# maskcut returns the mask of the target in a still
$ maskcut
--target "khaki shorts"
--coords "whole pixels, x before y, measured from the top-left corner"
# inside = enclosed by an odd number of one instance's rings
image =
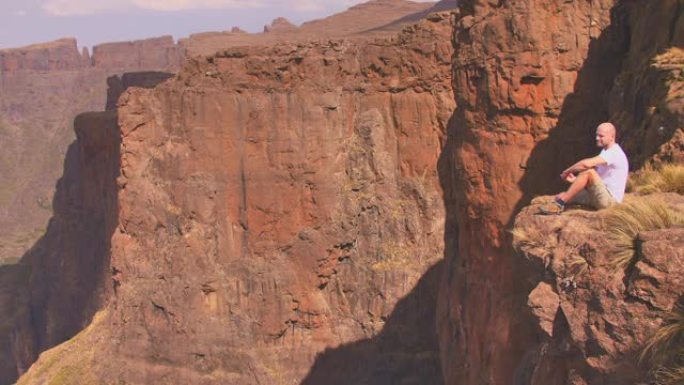
[[[583,205],[598,209],[605,209],[617,203],[615,199],[611,194],[604,183],[599,180],[598,183],[591,185],[586,189],[578,193],[569,203]]]

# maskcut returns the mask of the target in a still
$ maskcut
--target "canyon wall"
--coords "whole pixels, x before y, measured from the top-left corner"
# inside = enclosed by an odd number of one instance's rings
[[[115,111],[96,118],[79,114],[88,110],[101,110],[116,103],[116,97],[130,86],[152,86],[169,77],[167,72],[150,72],[115,75],[136,68],[105,60],[95,67],[86,56],[80,56],[73,38],[57,42],[0,52],[0,139],[4,145],[0,160],[2,167],[0,193],[0,297],[0,384],[10,384],[34,362],[40,352],[67,340],[88,324],[94,312],[101,307],[108,280],[103,278],[108,269],[109,242],[113,227],[111,218],[119,211],[111,204],[116,191],[113,172],[119,173],[118,130]],[[147,42],[128,43],[153,55],[156,50],[163,52],[174,43],[169,39],[154,39]],[[180,64],[149,60],[145,64],[155,68],[171,70]],[[110,57],[115,57],[114,47],[109,47]],[[74,133],[81,139],[76,143]]]
[[[648,162],[682,160],[682,37],[682,1],[635,2],[631,1],[527,1],[462,1],[454,35],[453,86],[458,107],[450,124],[448,140],[439,165],[447,212],[445,273],[437,313],[443,367],[446,384],[529,384],[539,356],[534,353],[545,340],[527,305],[527,295],[537,283],[528,262],[512,250],[509,232],[515,214],[536,195],[557,192],[561,187],[558,175],[565,167],[598,150],[592,145],[596,124],[610,119],[618,125],[620,138],[635,169]],[[572,379],[572,366],[550,368],[559,383],[620,383],[608,381],[612,368],[603,367],[603,377]]]
[[[322,43],[285,43],[265,48],[251,47],[228,49],[206,58],[191,59],[177,76],[151,90],[129,89],[119,99],[117,112],[122,141],[117,203],[119,223],[112,235],[108,279],[109,301],[89,327],[69,341],[45,353],[18,384],[39,383],[65,377],[72,383],[118,383],[275,384],[370,383],[441,384],[434,315],[437,284],[441,269],[444,212],[436,168],[447,124],[454,108],[451,81],[450,13],[433,15],[391,39],[372,40],[361,44],[345,40]]]
[[[34,362],[40,352],[68,340],[89,323],[95,311],[102,307],[109,281],[109,257],[110,242],[118,213],[116,198],[117,190],[115,179],[119,172],[119,132],[114,111],[92,115],[81,115],[76,119],[75,126],[79,140],[70,146],[65,157],[63,174],[57,185],[53,203],[54,212],[45,233],[24,256],[19,264],[3,266],[0,270],[7,273],[0,277],[2,293],[6,300],[0,303],[3,314],[0,324],[0,345],[3,365],[0,369],[0,384],[10,384]]]
[[[87,53],[79,54],[75,39],[64,39],[50,43],[0,51],[0,140],[3,144],[3,151],[0,155],[0,165],[3,171],[0,175],[0,265],[17,261],[45,231],[46,225],[52,213],[52,200],[68,147],[75,139],[73,128],[74,117],[81,112],[103,110],[107,99],[107,78],[131,71],[176,71],[182,61],[182,52],[170,37],[123,43],[113,43],[95,47],[92,61]]]
[[[0,165],[4,171],[0,176],[0,264],[16,262],[27,249],[40,237],[51,214],[50,202],[67,148],[73,140],[73,118],[83,111],[101,111],[105,102],[107,86],[105,79],[128,72],[153,71],[176,72],[186,56],[209,55],[229,47],[254,45],[265,46],[284,41],[290,42],[348,38],[364,41],[372,37],[392,37],[406,25],[424,18],[430,9],[449,9],[455,6],[452,0],[435,3],[418,3],[402,0],[372,0],[323,19],[311,21],[291,30],[252,34],[248,33],[213,32],[198,34],[182,39],[176,45],[170,36],[128,42],[106,43],[95,46],[91,56],[86,48],[79,54],[76,40],[68,38],[21,48],[0,50],[0,140],[7,150],[0,154]],[[120,84],[109,84],[109,91],[120,92]]]
[[[14,311],[11,325],[37,321],[41,334],[15,327],[7,340],[20,373],[42,348],[66,339],[85,325],[97,308],[91,324],[77,335],[43,354],[18,384],[30,384],[69,379],[69,383],[325,384],[621,384],[644,375],[631,359],[646,335],[662,318],[650,308],[632,323],[613,326],[606,319],[615,315],[588,305],[604,300],[600,275],[590,274],[579,303],[568,294],[558,266],[542,266],[545,256],[513,250],[510,232],[516,215],[534,196],[560,190],[558,172],[581,157],[598,152],[592,142],[596,125],[608,119],[616,123],[633,167],[683,160],[683,1],[462,0],[452,31],[449,14],[435,14],[391,39],[277,43],[269,47],[232,48],[188,61],[180,73],[156,88],[123,90],[130,79],[111,79],[109,94],[118,99],[117,112],[82,116],[78,147],[81,154],[102,152],[101,168],[81,167],[96,183],[70,194],[108,197],[105,207],[67,211],[99,229],[97,241],[70,254],[28,258],[31,264],[0,268],[0,305],[20,309],[35,296],[37,316]],[[528,209],[521,219],[556,234],[560,225],[571,227],[557,253],[572,249],[579,237],[601,249],[600,227],[580,216],[564,217],[550,226]],[[89,294],[74,293],[78,270],[91,271]],[[665,237],[675,243],[651,254],[656,258],[676,246],[681,234],[651,234],[653,246]],[[74,295],[72,320],[61,319],[56,311]],[[609,306],[620,309],[628,299],[617,285]],[[1,277],[31,275],[31,285],[15,285]],[[608,329],[637,335],[624,338],[603,334]],[[71,224],[75,234],[86,237],[79,224]],[[95,127],[111,127],[103,137]],[[592,327],[602,333],[579,333]],[[47,267],[63,272],[55,277]]]

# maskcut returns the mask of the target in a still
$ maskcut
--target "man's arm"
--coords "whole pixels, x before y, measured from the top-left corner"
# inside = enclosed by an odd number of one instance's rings
[[[599,165],[607,164],[606,160],[599,156],[596,156],[591,158],[586,158],[579,161],[563,171],[561,174],[561,179],[566,180],[570,174],[575,174],[589,169],[594,168]]]

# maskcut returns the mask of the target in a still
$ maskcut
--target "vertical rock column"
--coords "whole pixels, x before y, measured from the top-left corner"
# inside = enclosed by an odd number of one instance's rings
[[[523,260],[517,258],[511,249],[507,230],[515,213],[532,195],[558,188],[557,170],[592,150],[592,133],[597,123],[608,117],[605,98],[620,66],[619,43],[620,11],[613,0],[590,1],[472,1],[461,1],[461,14],[454,31],[453,89],[458,106],[450,124],[448,141],[439,166],[447,210],[446,241],[446,271],[439,300],[438,317],[443,370],[447,384],[500,384],[525,383],[525,355],[536,342],[524,306],[528,290]]]

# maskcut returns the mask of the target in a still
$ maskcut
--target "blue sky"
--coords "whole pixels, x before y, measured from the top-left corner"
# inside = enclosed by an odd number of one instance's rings
[[[283,16],[296,24],[333,14],[366,0],[134,0],[0,0],[0,49],[24,46],[30,44],[55,40],[64,37],[76,37],[80,47],[91,47],[99,43],[139,39],[164,35],[173,35],[175,39],[185,37],[192,33],[229,30],[234,25],[250,32],[259,32],[276,17]]]

